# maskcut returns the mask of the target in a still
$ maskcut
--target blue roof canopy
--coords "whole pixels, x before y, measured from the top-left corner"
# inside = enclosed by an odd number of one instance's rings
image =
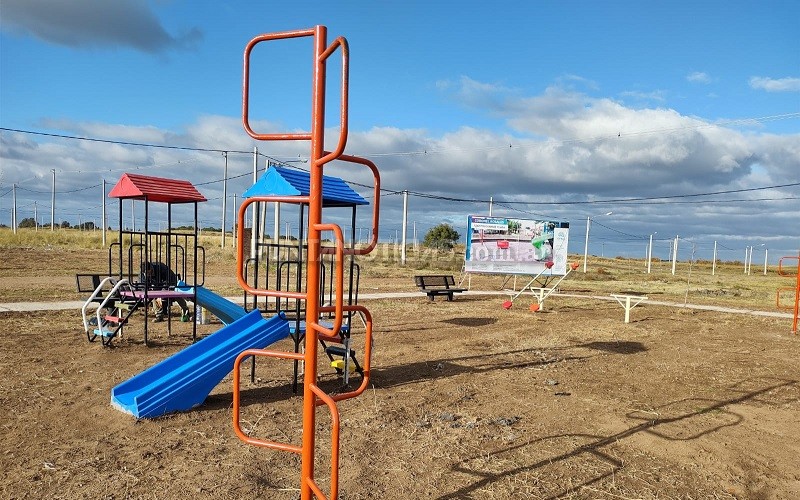
[[[310,188],[310,173],[281,167],[271,166],[257,182],[243,193],[244,198],[259,196],[308,196]],[[369,205],[367,201],[350,187],[346,182],[339,178],[330,176],[323,176],[322,196],[324,207],[351,207],[357,205]]]

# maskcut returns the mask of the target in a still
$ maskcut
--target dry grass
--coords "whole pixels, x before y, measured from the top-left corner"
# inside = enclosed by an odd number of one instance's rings
[[[777,288],[794,286],[794,279],[779,276],[773,265],[764,276],[762,267],[755,268],[752,274],[745,275],[742,263],[719,263],[713,276],[710,262],[679,262],[674,276],[669,262],[653,261],[649,275],[644,260],[590,257],[587,274],[580,267],[561,283],[561,292],[589,294],[642,293],[655,300],[723,305],[733,307],[774,311]],[[23,248],[25,252],[9,254],[0,261],[0,278],[6,278],[0,286],[0,302],[30,300],[27,290],[32,279],[44,300],[74,300],[79,298],[74,290],[74,273],[103,272],[107,269],[107,250],[102,248],[100,233],[71,230],[19,230],[15,236],[7,227],[0,230],[0,251]],[[405,266],[400,264],[400,252],[397,246],[381,244],[371,255],[358,258],[362,276],[361,292],[414,291],[413,274],[452,273],[459,279],[463,265],[463,248],[448,252],[419,248],[418,252],[409,247]],[[237,296],[240,291],[235,279],[236,264],[232,238],[227,238],[225,249],[220,248],[220,235],[201,235],[200,242],[206,249],[206,274],[211,285],[220,293]],[[506,281],[504,276],[473,275],[464,283],[471,282],[472,289],[497,290],[514,285],[514,280]],[[517,277],[515,286],[522,286],[529,278]],[[109,233],[108,244],[114,242],[117,234]],[[573,261],[581,260],[578,256],[572,256]]]
[[[796,498],[800,491],[796,468],[799,390],[796,363],[800,351],[786,319],[734,315],[645,304],[633,311],[631,324],[622,323],[622,310],[613,302],[567,297],[553,298],[544,313],[531,314],[525,305],[504,311],[501,297],[462,296],[453,301],[428,302],[421,294],[408,299],[364,301],[376,318],[372,386],[361,397],[342,403],[341,499],[455,498]],[[197,410],[139,423],[108,405],[110,388],[191,343],[188,323],[176,323],[168,336],[162,323],[151,327],[152,348],[142,345],[140,316],[112,350],[88,343],[75,310],[1,315],[0,412],[4,440],[13,445],[0,455],[0,496],[50,498],[242,498],[297,499],[298,457],[248,446],[237,440],[231,428],[231,380],[226,378]],[[562,291],[593,294],[633,291],[680,303],[689,289],[689,301],[771,310],[775,287],[793,283],[771,274],[745,276],[737,265],[722,266],[715,277],[703,263],[695,266],[689,279],[687,264],[681,264],[675,277],[664,263],[647,275],[642,260],[591,259],[587,275],[577,271],[563,282]],[[55,244],[34,238],[14,240],[0,230],[0,300],[75,300],[73,273],[103,270],[107,252],[86,242]],[[295,443],[300,442],[300,398],[291,394],[291,370],[287,363],[259,361],[254,384],[244,377],[242,422],[257,437]],[[411,276],[417,273],[448,272],[458,275],[461,263],[456,253],[410,253],[406,267],[399,264],[395,249],[383,245],[374,257],[362,259],[362,291],[415,291]],[[232,248],[218,249],[218,238],[203,239],[208,251],[208,287],[226,294],[237,295]],[[318,478],[325,485],[329,455],[328,414],[319,411]],[[473,289],[501,289],[503,277],[473,275]],[[321,362],[321,385],[336,390],[341,381]],[[198,325],[201,338],[220,328],[220,324]],[[355,332],[356,351],[363,352],[363,336]],[[291,346],[281,342],[275,350],[290,350]],[[61,238],[82,237],[67,231]]]

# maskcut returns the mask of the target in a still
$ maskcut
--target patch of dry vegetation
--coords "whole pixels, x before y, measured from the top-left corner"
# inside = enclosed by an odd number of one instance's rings
[[[587,274],[582,273],[582,265],[561,283],[560,291],[567,293],[601,294],[622,293],[641,293],[657,300],[713,304],[752,309],[775,310],[776,289],[794,285],[792,280],[778,276],[774,266],[764,276],[760,267],[750,275],[744,275],[742,263],[718,263],[714,275],[709,261],[678,262],[675,276],[671,271],[671,262],[653,260],[650,275],[646,271],[646,260],[590,257]],[[108,250],[102,247],[101,232],[60,229],[55,231],[26,229],[13,234],[9,228],[0,228],[0,279],[0,302],[31,300],[29,288],[35,288],[40,300],[75,300],[81,298],[75,291],[74,274],[92,272],[104,273],[108,267]],[[505,276],[473,275],[467,279],[461,275],[463,267],[463,246],[450,251],[437,251],[420,246],[416,251],[409,246],[405,265],[400,264],[400,249],[397,245],[380,244],[371,255],[356,258],[361,270],[361,293],[397,291],[414,291],[413,275],[429,273],[451,273],[477,290],[500,290],[514,285],[514,280],[506,281]],[[237,295],[242,293],[235,280],[236,261],[232,238],[227,237],[225,249],[220,247],[220,234],[205,234],[200,236],[200,243],[206,250],[206,283],[216,291],[225,295]],[[109,231],[107,245],[116,241],[117,234]],[[521,287],[529,277],[519,277],[515,282]],[[571,256],[571,260],[580,262],[580,256]]]

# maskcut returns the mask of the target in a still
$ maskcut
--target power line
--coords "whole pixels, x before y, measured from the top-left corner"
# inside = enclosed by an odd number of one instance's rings
[[[788,184],[700,193],[646,197],[572,201],[539,202],[498,200],[493,203],[508,209],[539,216],[539,214],[511,206],[512,205],[586,205],[609,204],[658,204],[713,203],[738,203],[745,202],[794,200],[798,197],[692,201],[673,201],[680,199],[757,191],[799,186],[800,182]],[[252,151],[232,150],[164,145],[113,140],[40,132],[0,127],[0,130],[34,135],[121,145],[205,152],[252,154]],[[671,131],[708,126],[716,126],[728,124],[756,122],[799,117],[800,113],[786,114],[744,119],[687,127],[664,129],[659,131]],[[490,200],[453,197],[415,191],[408,191],[409,195],[421,198],[460,203],[488,203]],[[262,153],[256,153],[260,156],[264,157],[277,164],[303,171],[308,171]],[[381,187],[381,192],[391,195],[400,194],[404,192]],[[62,194],[72,193],[94,188],[98,185],[67,191],[56,191]],[[368,189],[374,186],[348,181],[350,184]],[[195,184],[199,186],[223,182],[222,179]],[[625,135],[632,135],[654,133],[656,130],[630,133]],[[31,193],[47,194],[43,191],[37,191],[19,187]],[[246,173],[228,178],[235,179],[251,175]],[[387,156],[395,153],[385,153],[368,156]],[[0,196],[7,196],[12,190],[8,190]],[[396,153],[397,154],[416,154],[417,152]],[[509,144],[507,148],[514,148],[513,144]],[[299,157],[299,161],[308,161]],[[421,152],[427,154],[428,150]]]
[[[793,112],[759,117],[724,120],[713,123],[702,123],[698,124],[630,132],[619,131],[616,135],[611,134],[607,135],[581,138],[564,139],[555,143],[563,145],[596,141],[600,139],[606,139],[639,136],[725,126],[758,123],[781,120],[800,118],[800,112]],[[119,145],[177,150],[242,154],[252,154],[252,151],[216,148],[204,148],[135,142],[51,133],[4,127],[0,127],[0,131],[6,131],[32,135]],[[465,148],[451,147],[436,149],[426,149],[414,151],[408,151],[377,153],[360,153],[360,156],[375,157],[404,156],[415,156],[456,152],[471,152],[492,151],[508,149],[529,149],[533,147],[541,147],[541,143],[534,146],[521,146],[511,142],[497,146],[491,146],[479,148]],[[259,156],[269,157],[258,152]],[[548,143],[549,148],[554,143]]]
[[[54,191],[58,194],[67,194],[79,192],[99,187],[103,184],[96,184],[91,186],[64,191]],[[53,191],[41,191],[29,189],[18,185],[19,190],[25,191],[37,194],[49,194]]]
[[[177,150],[208,152],[252,154],[252,151],[229,150],[213,148],[203,148],[184,146],[162,145],[156,144],[104,139],[81,136],[76,136],[18,129],[4,127],[0,127],[0,130],[5,131],[33,135],[65,139],[78,140],[118,145],[122,145]]]
[[[654,202],[658,200],[670,200],[686,198],[759,191],[800,186],[800,182],[778,185],[701,193],[631,198],[623,198],[596,200],[566,201],[540,202],[493,200],[494,204],[511,205],[587,205],[613,203],[620,204],[639,204],[636,202]],[[489,203],[490,199],[479,199],[461,198],[425,193],[414,191],[409,191],[410,195],[419,197],[444,201],[468,203]],[[662,203],[707,203],[737,201],[735,202],[750,201],[748,198],[738,200],[705,200],[693,202],[678,202],[666,201]],[[789,199],[796,199],[792,197],[756,200],[759,201],[771,201]]]
[[[204,152],[212,152],[234,154],[253,154],[254,151],[214,148],[203,148],[188,146],[182,146],[125,141],[82,136],[76,136],[65,134],[60,134],[4,127],[0,127],[0,131],[14,132],[24,134],[65,139],[76,140],[118,145],[176,150]],[[259,152],[256,155],[269,159],[278,163],[285,164],[285,163],[270,156]],[[298,157],[300,161],[307,162],[307,159],[303,159]],[[144,168],[153,168],[151,167],[141,167]]]
[[[635,235],[618,230],[611,227],[603,224],[594,220],[593,219],[594,224],[602,227],[619,234],[640,240],[642,240],[646,238],[646,236],[641,236]]]

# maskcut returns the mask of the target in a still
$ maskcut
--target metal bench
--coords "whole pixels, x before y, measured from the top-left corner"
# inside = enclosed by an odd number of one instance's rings
[[[452,301],[455,293],[460,293],[466,291],[466,289],[456,287],[453,275],[418,275],[414,277],[415,283],[423,293],[425,293],[430,301],[434,300],[435,296],[440,295],[446,296],[448,301]]]

